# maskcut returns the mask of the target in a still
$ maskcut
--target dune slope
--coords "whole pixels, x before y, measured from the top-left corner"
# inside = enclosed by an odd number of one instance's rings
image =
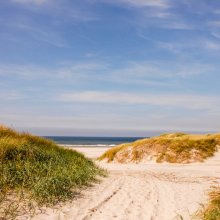
[[[106,151],[98,160],[104,160],[108,162],[113,162],[126,163],[133,162],[138,163],[150,161],[162,162],[179,163],[184,163],[201,162],[210,157],[219,149],[220,141],[220,134],[206,135],[192,135],[181,133],[175,133],[171,134],[166,134],[156,137],[145,139],[139,140],[132,143],[122,144]]]
[[[24,133],[18,133],[8,128],[1,126],[0,129],[0,219],[10,219],[17,215],[22,210],[30,209],[30,201],[34,201],[38,205],[48,204],[51,205],[72,198],[75,194],[74,190],[95,180],[96,176],[104,174],[104,171],[96,166],[92,161],[84,157],[84,155],[75,151],[61,148],[51,141]],[[31,204],[31,209],[33,208]]]

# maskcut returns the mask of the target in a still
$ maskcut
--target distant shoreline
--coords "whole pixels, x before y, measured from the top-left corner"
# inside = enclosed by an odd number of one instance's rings
[[[96,148],[101,147],[105,147],[103,148],[110,147],[118,146],[115,144],[109,144],[111,145],[105,144],[91,145],[87,144],[83,145],[77,144],[76,145],[70,144],[58,144],[59,146],[71,148],[72,146],[72,148],[79,147],[85,148],[89,147],[93,148],[94,147],[98,147]]]
[[[45,138],[46,138],[53,141],[57,144],[63,146],[61,145],[72,147],[111,147],[124,143],[130,143],[140,139],[143,139],[143,137],[87,137],[65,136],[45,136]]]

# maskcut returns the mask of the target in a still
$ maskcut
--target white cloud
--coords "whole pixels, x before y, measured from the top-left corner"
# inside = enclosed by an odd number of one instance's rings
[[[69,0],[8,0],[14,3],[19,4],[33,12],[42,15],[46,14],[52,17],[53,17],[54,21],[58,21],[60,23],[64,22],[63,23],[71,21],[83,22],[87,22],[97,20],[99,19],[95,13],[85,4],[85,8],[78,5],[77,2]],[[27,18],[28,22],[30,20],[28,16]],[[35,24],[33,24],[32,27],[35,27]]]
[[[132,16],[132,20],[131,22],[137,26],[144,28],[145,27],[157,27],[166,29],[185,30],[191,30],[195,29],[194,25],[186,21],[188,20],[183,18],[185,17],[180,16],[172,9],[176,6],[174,2],[169,0],[106,0],[108,1],[104,1],[105,2],[119,5],[122,7],[128,7],[128,6],[132,7],[137,10],[136,13],[137,11],[136,18]],[[96,0],[98,1],[102,1],[104,0]]]
[[[107,70],[107,64],[100,62],[82,62],[78,63],[68,62],[62,62],[58,65],[53,67],[44,67],[36,65],[26,64],[28,65],[8,65],[0,64],[0,76],[8,78],[12,77],[18,79],[26,80],[30,81],[37,80],[48,80],[48,82],[55,81],[73,82],[77,83],[80,81],[90,80],[99,77],[100,72]]]
[[[119,2],[120,2],[131,5],[137,7],[152,7],[165,8],[169,7],[169,2],[166,0],[119,0]]]
[[[180,63],[176,62],[129,62],[120,67],[113,68],[110,63],[106,63],[101,61],[93,62],[82,62],[78,63],[68,62],[62,62],[53,67],[42,67],[28,64],[28,65],[0,65],[0,76],[7,77],[7,78],[12,77],[19,79],[31,81],[44,79],[45,82],[49,84],[58,80],[59,83],[71,84],[88,83],[96,82],[105,83],[116,83],[119,85],[124,85],[129,84],[134,86],[137,85],[144,85],[160,87],[174,87],[178,86],[178,82],[191,77],[209,73],[213,71],[214,67],[210,65],[193,62],[184,62]]]
[[[207,40],[203,42],[204,47],[210,50],[220,50],[220,44],[219,43]]]
[[[183,55],[188,53],[189,55],[189,50],[191,54],[193,50],[195,52],[202,49],[209,50],[219,50],[220,48],[220,44],[216,41],[215,41],[208,39],[199,39],[197,36],[197,41],[181,42],[154,42],[161,48],[163,48],[168,50],[176,54],[183,56]],[[218,37],[216,33],[215,36],[216,38]],[[206,70],[207,72],[207,68],[205,68]],[[208,66],[211,67],[211,65]],[[213,35],[214,37],[214,34],[212,34]],[[198,67],[200,66],[196,66]],[[197,68],[199,69],[201,68]],[[220,39],[220,36],[219,37]]]
[[[12,0],[12,2],[14,2],[24,4],[38,4],[39,5],[44,3],[48,1],[49,0]]]
[[[218,14],[220,14],[220,10],[214,10],[213,13]]]
[[[140,8],[151,7],[160,8],[162,9],[170,7],[170,3],[169,0],[89,0],[92,2],[101,2],[111,4],[122,4],[124,6],[130,6]]]
[[[2,90],[1,88],[0,93],[0,101],[7,101],[20,100],[24,98],[25,96],[21,93],[19,91],[11,90]]]
[[[171,95],[169,94],[165,95],[145,94],[141,94],[125,92],[116,92],[94,91],[84,91],[82,92],[72,92],[60,94],[57,99],[60,101],[67,102],[91,103],[113,104],[117,105],[121,104],[134,105],[154,105],[159,106],[176,107],[190,109],[196,109],[211,110],[212,108],[216,108],[220,109],[220,105],[217,103],[220,103],[220,98],[218,97],[207,96],[197,95],[185,95],[179,94],[181,95],[175,94]]]
[[[212,34],[215,38],[220,39],[220,32],[212,32]]]
[[[216,97],[200,96],[193,95],[195,96],[173,95],[172,100],[170,95],[162,102],[167,102],[168,104],[156,105],[153,107],[149,104],[142,104],[126,105],[110,103],[110,105],[105,105],[106,100],[97,106],[92,104],[90,101],[87,105],[85,101],[84,104],[75,102],[66,104],[57,102],[56,105],[45,106],[27,106],[21,105],[14,108],[9,106],[5,108],[0,108],[0,122],[11,126],[20,127],[21,130],[30,131],[29,129],[34,132],[38,131],[40,135],[56,135],[103,135],[118,135],[124,132],[124,135],[140,135],[141,131],[145,131],[146,136],[148,131],[153,130],[164,130],[165,132],[174,131],[211,131],[220,129],[219,125],[220,115],[219,101]],[[123,100],[127,99],[129,94],[134,95],[130,98],[133,98],[140,95],[128,93],[124,95]],[[155,99],[164,99],[165,95],[156,95],[151,97]],[[194,108],[188,109],[184,107],[189,104],[194,106]],[[169,103],[174,103],[178,102],[178,106],[174,105],[168,106]],[[101,100],[109,98],[109,93],[108,96],[103,96]],[[199,102],[204,106],[200,105],[200,109],[197,108]],[[184,105],[180,105],[181,101],[186,103]],[[211,107],[208,109],[208,104]],[[215,111],[211,112],[213,108]]]
[[[67,47],[66,43],[64,41],[59,33],[53,31],[49,28],[46,29],[45,27],[39,27],[30,23],[29,22],[29,21],[21,23],[20,23],[16,21],[11,22],[13,23],[2,24],[13,28],[20,29],[29,36],[33,37],[32,38],[32,39],[46,43],[57,47]]]
[[[143,82],[146,78],[150,79],[150,78],[159,80],[160,79],[164,79],[168,78],[171,79],[176,79],[186,77],[190,77],[192,76],[205,74],[210,71],[214,68],[210,65],[194,62],[183,62],[179,63],[171,62],[160,62],[154,61],[156,62],[138,62],[128,63],[126,67],[123,67],[116,70],[112,72],[112,75],[115,75],[115,78],[120,78],[126,81],[126,80],[131,79],[134,83],[136,79],[137,80],[143,80]]]
[[[0,122],[13,127],[20,128],[21,131],[29,131],[42,135],[67,135],[102,136],[128,136],[126,135],[135,136],[150,135],[150,131],[161,131],[165,132],[182,131],[190,131],[194,132],[196,131],[209,132],[214,130],[219,131],[220,127],[217,119],[218,117],[203,115],[202,120],[200,114],[196,117],[183,117],[185,116],[176,117],[171,114],[169,115],[164,114],[158,115],[159,114],[133,115],[127,115],[123,117],[123,115],[107,115],[96,117],[90,115],[90,117],[83,116],[85,115],[68,117],[53,115],[47,116],[41,115],[37,117],[33,113],[28,115],[20,114],[4,114],[0,113]]]
[[[216,20],[218,21],[214,21],[210,22],[211,25],[218,28],[220,27],[220,20]]]
[[[144,34],[144,32],[140,30],[138,30],[137,33],[137,35],[141,38],[151,42],[157,46],[161,49],[162,48],[166,49],[174,53],[182,56],[186,54],[189,58],[189,54],[192,54],[192,51],[196,51],[195,52],[202,49],[215,50],[219,50],[220,48],[220,44],[218,41],[220,38],[220,33],[216,31],[211,32],[212,38],[208,38],[201,37],[201,38],[197,36],[196,39],[187,39],[189,40],[183,39],[185,40],[179,39],[174,41],[170,41],[156,40],[151,38],[146,35],[148,34]],[[217,39],[213,40],[213,38],[214,37]]]
[[[181,17],[172,10],[168,9],[170,8],[164,9],[159,8],[155,8],[150,10],[148,9],[140,10],[138,24],[143,27],[149,27],[147,26],[161,28],[165,29],[178,30],[193,30],[196,28],[195,27],[193,23],[189,23],[184,17]]]
[[[45,72],[42,68],[36,67],[29,65],[1,65],[0,63],[0,76],[11,78],[10,77],[16,78],[14,77],[30,80],[35,79],[42,76]]]
[[[169,29],[184,30],[192,30],[195,28],[190,24],[186,23],[183,21],[178,21],[168,20],[168,21],[161,24],[161,27]]]

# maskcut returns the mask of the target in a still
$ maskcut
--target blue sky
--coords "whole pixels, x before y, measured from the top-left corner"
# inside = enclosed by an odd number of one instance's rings
[[[0,2],[0,122],[18,129],[42,135],[83,135],[116,136],[147,136],[150,131],[195,131],[208,132],[220,130],[220,33],[220,1],[200,0],[83,0],[9,0]]]

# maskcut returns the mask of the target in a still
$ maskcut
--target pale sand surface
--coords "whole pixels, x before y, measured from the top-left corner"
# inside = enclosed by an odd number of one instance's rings
[[[107,150],[111,148],[112,147],[68,147],[69,149],[73,149],[78,151],[82,153],[87,157],[93,159],[95,159],[101,155]]]
[[[46,219],[51,220],[103,220],[117,219],[124,220],[160,220],[195,219],[192,215],[200,206],[200,202],[205,202],[207,198],[206,194],[209,187],[220,183],[220,151],[215,157],[202,164],[181,165],[159,164],[109,164],[102,162],[97,163],[109,171],[109,177],[102,180],[100,184],[95,184],[82,192],[74,201],[65,205],[57,210],[47,209],[46,213],[35,216],[33,219],[38,220],[42,220]],[[77,150],[83,152],[86,156],[94,158],[102,154],[107,149],[103,148],[86,148],[77,148]]]

